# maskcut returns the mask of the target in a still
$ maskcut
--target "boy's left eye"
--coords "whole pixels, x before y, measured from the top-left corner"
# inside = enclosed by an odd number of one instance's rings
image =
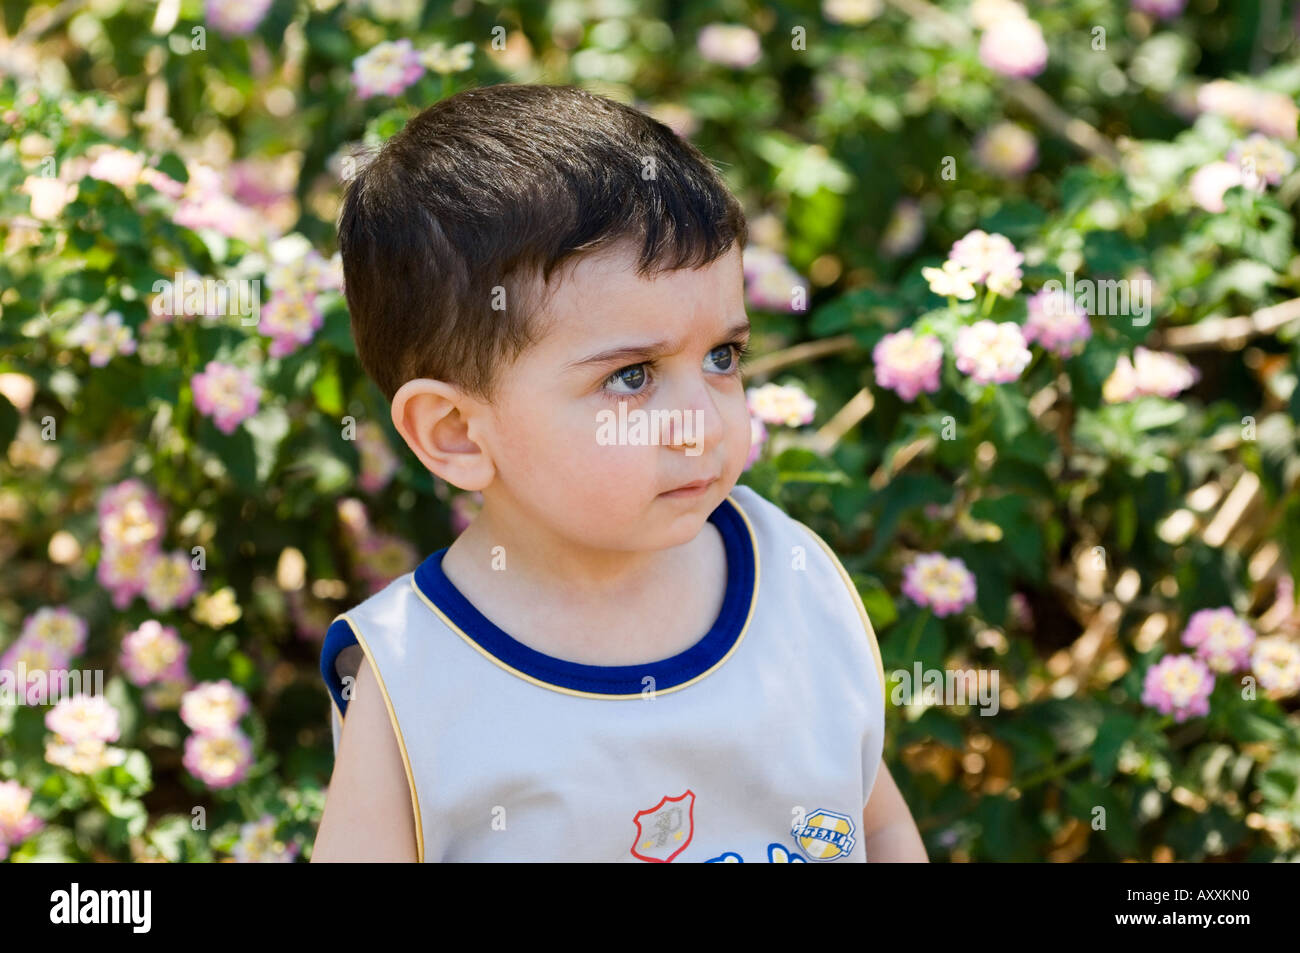
[[[713,361],[716,368],[720,370],[729,370],[734,362],[735,358],[732,352],[735,345],[727,344],[718,347],[712,350],[707,357],[705,361]]]

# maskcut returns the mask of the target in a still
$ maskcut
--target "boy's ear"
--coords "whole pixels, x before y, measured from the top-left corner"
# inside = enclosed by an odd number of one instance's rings
[[[467,491],[482,490],[492,482],[496,470],[487,447],[477,440],[482,405],[453,384],[433,379],[420,378],[407,381],[394,395],[391,408],[393,424],[408,445],[428,470],[452,485]]]

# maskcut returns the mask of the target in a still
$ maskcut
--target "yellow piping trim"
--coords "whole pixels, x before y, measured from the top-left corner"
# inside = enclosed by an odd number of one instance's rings
[[[865,628],[877,667],[882,693],[886,692],[886,683],[881,655],[876,636],[856,586],[837,556],[825,541],[813,530],[800,522],[799,525],[809,532],[827,554],[837,569],[841,577],[852,596]]]
[[[459,636],[472,648],[485,658],[504,670],[532,684],[571,696],[607,700],[623,700],[644,698],[644,693],[616,695],[585,692],[557,685],[536,678],[509,665],[484,649],[464,632],[418,589],[413,572],[410,579],[410,586],[428,608],[432,610],[444,624]],[[758,595],[760,578],[759,549],[752,524],[741,506],[729,495],[726,499],[742,517],[748,532],[754,561],[754,580],[750,603],[744,623],[739,634],[728,652],[710,668],[689,680],[671,688],[655,691],[654,695],[665,695],[684,689],[702,680],[723,665],[743,642],[751,622]]]
[[[375,676],[392,724],[399,747],[410,790],[414,816],[416,842],[417,862],[424,863],[424,846],[421,815],[415,782],[408,753],[396,714],[380,670],[369,647],[357,626],[346,613],[337,617],[347,622],[357,639]],[[331,694],[331,702],[337,712],[338,708]],[[340,724],[344,721],[340,711]]]

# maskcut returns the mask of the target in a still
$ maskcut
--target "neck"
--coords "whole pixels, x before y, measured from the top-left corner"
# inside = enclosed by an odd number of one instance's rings
[[[471,524],[449,547],[452,565],[494,567],[494,550],[502,546],[507,571],[517,587],[561,595],[566,602],[582,604],[608,602],[645,594],[647,580],[656,579],[694,551],[694,540],[662,550],[616,549],[590,546],[538,523],[533,516],[499,497],[489,498],[486,492],[483,506]]]

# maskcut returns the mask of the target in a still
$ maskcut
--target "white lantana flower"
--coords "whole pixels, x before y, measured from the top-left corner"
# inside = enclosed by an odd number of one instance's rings
[[[471,68],[474,44],[468,41],[449,47],[439,40],[422,53],[420,59],[422,64],[429,70],[443,75],[465,71]]]

